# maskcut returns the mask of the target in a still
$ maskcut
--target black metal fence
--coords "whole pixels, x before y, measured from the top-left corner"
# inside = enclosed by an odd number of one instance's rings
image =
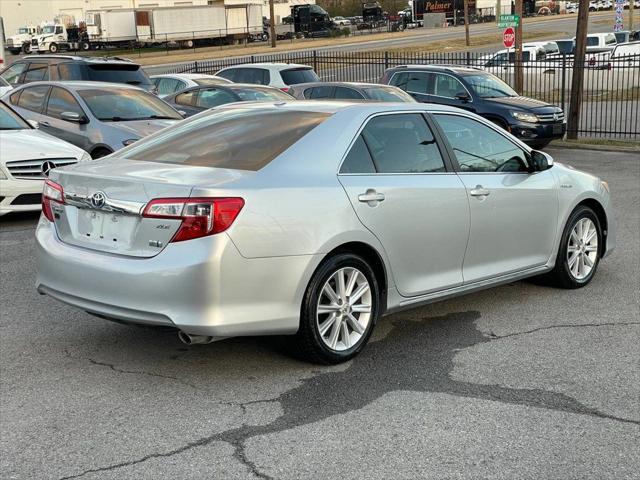
[[[169,70],[165,73],[196,72],[214,74],[221,68],[241,64],[261,62],[279,62],[305,64],[313,67],[323,81],[378,82],[386,69],[394,66],[416,64],[462,65],[474,67],[496,75],[512,86],[515,84],[515,65],[507,59],[496,58],[494,53],[484,54],[476,52],[450,53],[394,52],[337,52],[309,51],[251,56],[192,62]],[[640,55],[613,58],[603,55],[595,55],[581,63],[578,67],[584,69],[584,76],[581,117],[577,133],[582,137],[596,137],[629,140],[640,140]],[[560,106],[567,112],[569,107],[574,60],[570,55],[552,55],[540,60],[523,63],[523,88],[521,95]]]

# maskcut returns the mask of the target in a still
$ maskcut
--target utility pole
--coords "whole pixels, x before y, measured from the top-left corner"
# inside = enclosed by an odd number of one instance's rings
[[[577,139],[578,132],[583,91],[583,83],[585,67],[586,43],[588,24],[589,4],[589,0],[580,0],[579,2],[574,59],[572,74],[571,92],[567,130],[567,139]]]
[[[464,12],[465,33],[465,37],[466,47],[470,46],[470,42],[469,23],[468,4],[468,0],[464,0],[463,4]]]
[[[628,25],[626,30],[633,31],[634,25],[634,6],[635,2],[632,0],[630,0],[629,5],[629,20]]]
[[[515,90],[522,95],[524,87],[523,68],[522,42],[523,36],[522,32],[523,24],[523,0],[515,0],[515,13],[519,18],[519,24],[515,29],[515,56],[514,60]]]
[[[274,48],[276,47],[276,38],[275,23],[274,4],[274,0],[269,0],[270,24],[270,39],[271,47]]]

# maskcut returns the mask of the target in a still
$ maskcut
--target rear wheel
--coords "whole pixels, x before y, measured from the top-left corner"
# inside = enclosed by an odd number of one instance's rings
[[[51,43],[49,47],[49,52],[53,54],[57,53],[59,49],[57,44],[55,43]]]
[[[563,288],[572,289],[580,288],[588,284],[595,274],[599,262],[602,243],[602,230],[598,217],[591,208],[584,206],[578,206],[570,216],[563,233],[554,269],[544,278],[552,284]]]
[[[352,253],[342,253],[328,259],[317,270],[310,281],[302,305],[299,331],[293,338],[293,345],[298,355],[313,363],[332,364],[344,362],[354,357],[364,348],[372,332],[379,313],[379,289],[374,272],[364,259]]]
[[[32,47],[30,42],[25,42],[22,47],[22,52],[25,54],[31,54],[32,52]]]

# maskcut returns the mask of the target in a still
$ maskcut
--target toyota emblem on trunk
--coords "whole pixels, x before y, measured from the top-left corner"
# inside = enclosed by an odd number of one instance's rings
[[[48,177],[51,170],[55,168],[57,166],[51,161],[44,161],[41,166],[41,170],[43,175],[46,177]]]
[[[91,205],[95,208],[101,208],[105,205],[106,199],[106,193],[100,191],[95,193],[89,198]]]

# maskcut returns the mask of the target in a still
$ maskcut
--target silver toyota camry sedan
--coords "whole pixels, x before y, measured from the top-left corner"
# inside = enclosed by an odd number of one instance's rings
[[[591,282],[600,261],[616,244],[607,182],[553,161],[548,154],[534,151],[503,130],[476,115],[455,108],[426,104],[305,102],[235,104],[204,112],[100,160],[53,170],[44,188],[43,212],[37,230],[37,291],[104,318],[133,323],[176,327],[184,343],[206,343],[229,336],[286,334],[303,357],[318,363],[337,363],[353,357],[364,348],[378,319],[384,314],[526,277],[539,276],[562,288],[579,288]]]

